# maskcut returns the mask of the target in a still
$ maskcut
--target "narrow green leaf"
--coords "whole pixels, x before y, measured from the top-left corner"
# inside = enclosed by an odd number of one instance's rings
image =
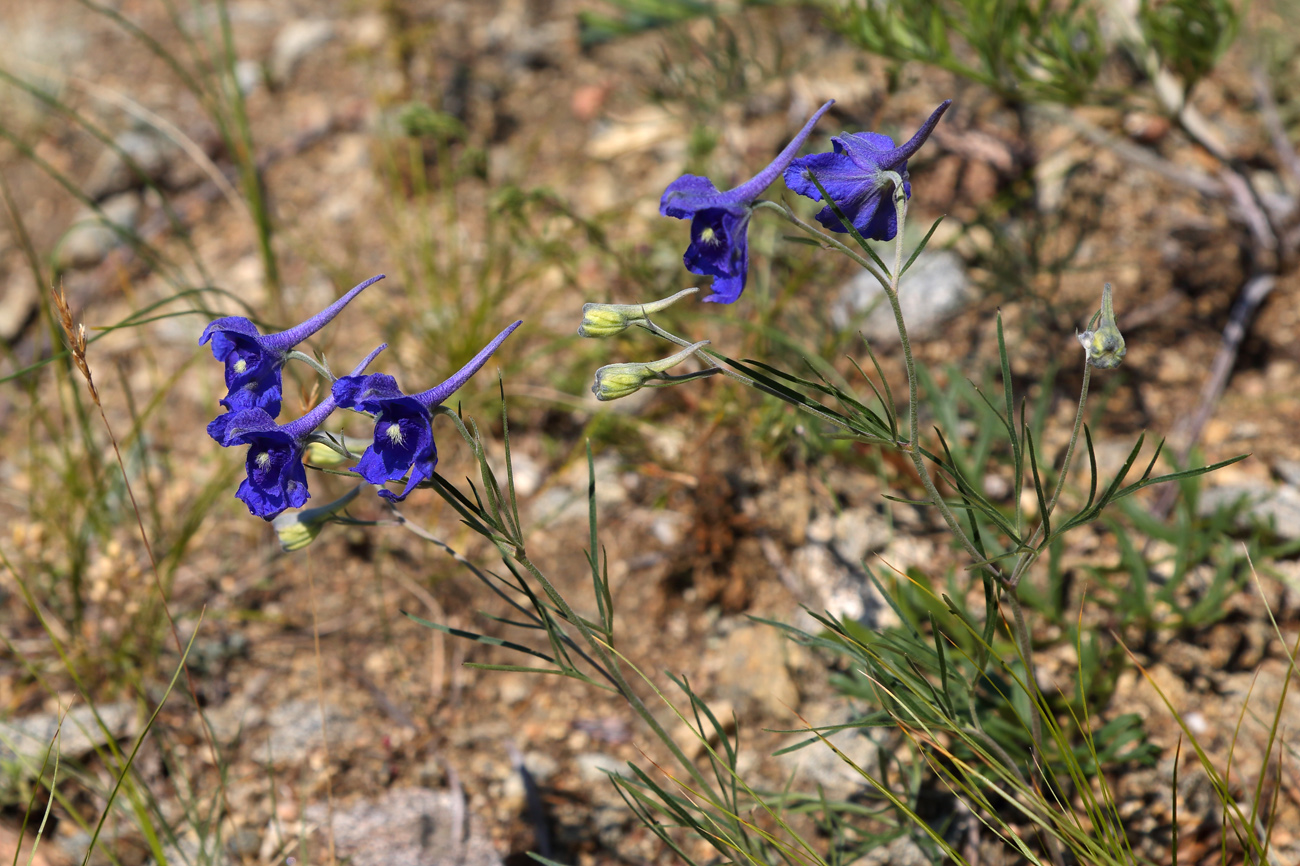
[[[907,628],[913,637],[919,640],[921,636],[919,632],[913,625],[908,617],[904,615],[891,593],[887,592],[872,570],[864,561],[861,565],[880,595],[887,603],[899,619]]]
[[[938,659],[940,674],[940,684],[944,706],[948,713],[950,719],[955,718],[951,696],[949,692],[948,675],[948,668],[945,650],[943,646],[943,637],[939,629],[938,624],[932,611],[929,617],[936,652]]]
[[[556,660],[530,648],[505,640],[435,623],[411,613],[402,610],[403,615],[421,625],[455,636],[464,638],[482,644],[501,647],[530,655],[539,658],[552,664],[556,664]]]
[[[882,274],[888,277],[891,271],[875,251],[866,241],[843,211],[838,203],[833,200],[813,173],[809,170],[806,175],[813,183],[821,195],[824,202],[830,207],[832,211],[860,247],[881,270]]]
[[[888,381],[884,374],[867,338],[862,336],[863,344],[872,362],[885,393],[887,401],[887,411],[889,418],[891,437],[896,443],[898,439],[897,408]]]
[[[924,249],[925,249],[933,234],[946,215],[942,215],[935,220],[920,243],[913,252],[902,268],[899,275],[900,281],[901,278],[913,264]]]
[[[1039,506],[1039,511],[1042,520],[1044,544],[1051,536],[1050,525],[1050,516],[1038,467],[1032,433],[1026,426],[1025,431],[1028,455],[1030,459],[1031,471]]]

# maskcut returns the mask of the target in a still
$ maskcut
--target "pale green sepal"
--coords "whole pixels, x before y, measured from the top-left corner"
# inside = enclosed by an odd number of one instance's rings
[[[1095,368],[1109,370],[1120,366],[1126,354],[1125,341],[1115,322],[1111,284],[1107,283],[1103,289],[1100,319],[1095,329],[1090,329],[1076,335],[1080,343],[1084,347],[1088,363]]]
[[[358,485],[340,498],[323,506],[297,511],[284,512],[273,519],[272,525],[276,532],[283,551],[290,552],[300,550],[314,541],[326,524],[330,522],[358,496],[362,485]]]
[[[677,378],[665,375],[666,371],[685,360],[710,342],[706,340],[694,344],[667,358],[647,363],[638,362],[618,363],[605,366],[597,369],[592,390],[598,400],[607,401],[630,395],[648,384],[655,384],[654,379],[669,383]]]
[[[606,338],[620,333],[631,325],[647,320],[649,314],[661,311],[687,295],[698,292],[698,287],[693,287],[681,291],[667,298],[642,304],[611,304],[587,303],[582,307],[583,319],[578,331],[579,335],[589,338]]]
[[[358,459],[371,444],[373,440],[344,436],[332,435],[331,438],[353,456],[347,456],[331,443],[317,440],[309,442],[305,450],[306,462],[315,467],[325,469],[335,469]]]

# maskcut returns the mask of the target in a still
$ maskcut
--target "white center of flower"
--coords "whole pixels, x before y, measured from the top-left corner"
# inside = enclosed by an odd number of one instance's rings
[[[389,425],[384,434],[389,439],[392,444],[402,445],[404,437],[399,425],[395,423]]]
[[[234,363],[233,369],[236,374],[242,374],[247,368],[247,362],[241,358]]]
[[[717,234],[715,230],[709,226],[701,230],[700,237],[701,242],[712,245],[718,242]]]
[[[262,452],[255,457],[254,461],[257,466],[262,469],[266,469],[271,463],[271,456],[269,452]]]

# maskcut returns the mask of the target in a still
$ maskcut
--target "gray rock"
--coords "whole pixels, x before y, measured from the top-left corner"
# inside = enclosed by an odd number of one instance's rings
[[[269,758],[278,763],[298,763],[305,759],[311,751],[324,746],[321,730],[322,712],[316,700],[294,700],[276,707],[268,714],[267,721],[271,729],[268,736]],[[358,736],[359,727],[354,719],[340,707],[327,703],[323,711],[330,745],[354,741]]]
[[[921,254],[902,279],[899,290],[900,302],[910,338],[932,336],[940,325],[964,309],[975,295],[960,257],[951,250],[927,251]],[[889,346],[899,342],[894,316],[880,283],[864,270],[843,287],[830,309],[831,322],[839,330],[858,329],[875,345]]]
[[[331,41],[335,35],[335,24],[331,21],[320,19],[303,19],[288,23],[280,30],[275,39],[268,65],[271,79],[281,85],[287,83],[298,65],[307,55]]]
[[[586,752],[576,756],[575,761],[580,779],[586,784],[590,785],[601,784],[608,784],[608,774],[629,775],[630,771],[626,763],[610,755],[599,752]]]
[[[931,866],[932,861],[910,836],[900,836],[882,847],[876,848],[854,862],[850,866]]]
[[[528,522],[539,528],[569,521],[587,521],[589,516],[589,483],[588,468],[585,461],[576,461],[554,477],[534,496],[528,507],[529,515]],[[607,454],[598,456],[594,460],[598,508],[602,510],[627,500],[627,491],[621,461],[616,457]],[[504,469],[498,463],[494,468],[500,478],[504,478]]]
[[[501,866],[501,858],[482,829],[469,813],[463,797],[457,793],[419,788],[392,789],[375,800],[362,801],[346,809],[334,811],[333,832],[338,855],[355,866]],[[308,806],[305,814],[308,820],[321,826],[327,823],[328,809],[324,803]]]
[[[777,756],[786,776],[794,774],[793,789],[808,794],[815,793],[820,786],[829,800],[845,800],[868,787],[862,772],[872,775],[879,773],[878,746],[868,736],[872,728],[850,728],[823,735],[831,745],[821,742],[812,743],[798,750]],[[793,735],[781,745],[786,749],[815,735],[810,733]],[[844,757],[836,753],[837,748]]]
[[[787,666],[788,642],[781,631],[766,625],[744,625],[730,632],[719,647],[716,658],[720,663],[713,689],[719,698],[735,704],[741,717],[748,717],[755,709],[777,718],[788,718],[799,706],[799,690]],[[727,723],[724,715],[719,714],[719,722]]]
[[[555,758],[542,752],[536,751],[529,751],[523,754],[523,762],[525,767],[538,784],[543,784],[550,780],[558,771],[559,765]]]
[[[168,864],[208,864],[208,866],[227,866],[233,862],[229,850],[217,845],[217,834],[210,834],[201,839],[192,831],[187,832],[181,831],[185,834],[174,842],[168,842],[163,844],[163,853]],[[159,861],[149,860],[150,865]],[[256,853],[255,847],[252,853]]]
[[[791,558],[791,567],[807,591],[806,604],[814,610],[823,611],[837,618],[847,618],[872,628],[878,627],[883,601],[860,566],[861,558],[855,561],[847,559],[831,544],[813,542],[795,550]],[[807,622],[800,621],[801,627],[816,629],[821,627],[811,620]],[[809,538],[814,537],[813,528],[821,522],[816,519],[809,527]]]
[[[1279,459],[1274,463],[1273,468],[1277,475],[1290,486],[1300,488],[1300,461],[1284,459]]]
[[[884,549],[892,538],[892,527],[873,507],[856,507],[843,510],[835,519],[832,545],[838,555],[850,564],[859,565],[868,553]]]
[[[146,184],[139,174],[156,183],[165,180],[171,159],[179,149],[151,127],[126,131],[118,135],[114,142],[117,149],[107,148],[102,152],[84,186],[87,196],[97,201],[127,190],[141,188]]]
[[[81,758],[108,742],[108,738],[119,739],[131,736],[138,728],[135,707],[127,701],[100,705],[96,708],[103,727],[95,720],[95,710],[86,705],[75,706],[63,719],[59,748],[61,756],[66,759]],[[59,730],[60,715],[56,713],[41,713],[0,723],[0,762],[15,762],[22,766],[29,766],[34,770],[39,769]]]
[[[0,342],[10,343],[17,339],[34,319],[38,308],[39,296],[31,272],[24,267],[18,267],[11,272],[0,297]]]
[[[100,205],[103,215],[88,210],[81,213],[59,243],[55,256],[56,262],[61,269],[76,269],[93,267],[103,260],[111,251],[123,242],[117,231],[109,227],[111,223],[125,230],[135,230],[141,209],[140,197],[135,192],[125,192],[108,199]]]
[[[1222,485],[1204,490],[1198,501],[1198,512],[1203,516],[1210,516],[1219,508],[1229,506],[1240,500],[1244,501],[1239,523],[1244,529],[1255,523],[1270,526],[1278,538],[1286,540],[1300,539],[1300,489],[1290,485],[1273,486],[1263,482]]]
[[[262,65],[253,59],[244,59],[236,62],[234,69],[234,76],[236,84],[243,95],[248,96],[264,83],[266,74]]]

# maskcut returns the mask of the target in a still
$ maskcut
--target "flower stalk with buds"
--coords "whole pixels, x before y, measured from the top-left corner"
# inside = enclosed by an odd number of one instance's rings
[[[721,371],[713,366],[696,372],[682,375],[669,375],[665,372],[679,364],[708,344],[707,340],[692,344],[673,355],[657,361],[619,363],[603,366],[596,371],[592,390],[599,401],[608,401],[627,396],[646,386],[665,386],[713,375]]]
[[[667,298],[641,304],[613,304],[585,303],[582,309],[583,318],[578,330],[579,335],[588,338],[604,338],[616,335],[631,326],[648,322],[650,313],[660,312],[685,296],[698,292],[698,288],[692,287],[681,291]]]

